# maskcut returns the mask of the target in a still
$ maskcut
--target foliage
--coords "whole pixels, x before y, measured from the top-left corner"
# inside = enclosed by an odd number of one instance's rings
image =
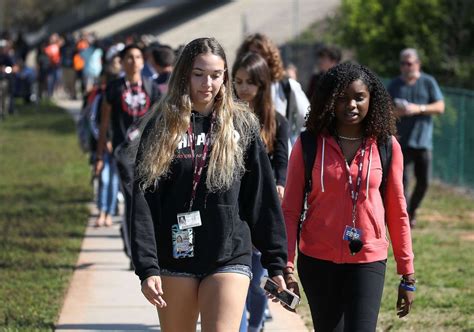
[[[474,88],[474,61],[474,54],[472,46],[474,42],[474,1],[468,0],[343,0],[339,13],[330,22],[329,34],[333,40],[346,47],[353,48],[356,52],[358,61],[371,67],[380,75],[386,77],[391,77],[398,74],[398,54],[403,48],[414,47],[419,51],[424,70],[432,74],[444,85]]]
[[[49,104],[43,104],[36,111],[33,107],[19,109],[20,115],[7,117],[5,121],[0,123],[0,168],[3,172],[0,181],[0,330],[25,331],[39,330],[51,331],[58,315],[69,280],[72,275],[79,252],[89,212],[85,204],[91,196],[91,191],[86,156],[81,153],[78,147],[74,124],[70,116],[63,111]]]
[[[7,30],[11,29],[18,30],[32,31],[39,28],[50,18],[59,15],[68,11],[72,6],[80,3],[80,0],[50,0],[46,1],[38,0],[2,0],[0,6],[0,11],[3,11],[4,26]]]

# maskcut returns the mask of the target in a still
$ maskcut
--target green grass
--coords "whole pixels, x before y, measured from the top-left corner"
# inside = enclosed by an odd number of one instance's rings
[[[415,302],[413,310],[407,318],[399,319],[395,316],[396,290],[397,281],[393,256],[389,258],[386,282],[379,322],[380,329],[384,331],[474,331],[474,320],[472,315],[474,308],[474,198],[460,194],[446,186],[432,185],[419,213],[417,226],[412,232],[415,257],[415,266],[418,282]]]
[[[85,202],[89,200],[91,196],[87,158],[79,149],[75,132],[75,126],[70,116],[52,104],[45,103],[36,108],[29,106],[20,106],[20,114],[9,117],[0,124],[0,300],[0,330],[11,331],[51,330],[58,316],[65,292],[77,259],[87,220],[88,212]]]
[[[412,231],[416,273],[418,281],[415,301],[411,312],[407,317],[400,319],[396,316],[397,287],[399,282],[394,259],[390,248],[390,254],[388,259],[385,286],[378,324],[378,331],[474,331],[474,201],[472,197],[461,194],[452,189],[438,184],[431,186],[419,212],[417,227]],[[305,297],[299,310],[308,327],[312,327],[309,309]]]

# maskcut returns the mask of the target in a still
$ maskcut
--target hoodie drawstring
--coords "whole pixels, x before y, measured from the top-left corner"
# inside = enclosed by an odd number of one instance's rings
[[[369,161],[367,173],[366,182],[366,195],[368,201],[369,199],[369,186],[370,174],[372,159],[372,145],[371,143],[369,157]]]
[[[322,192],[325,192],[324,185],[324,167],[325,149],[325,137],[323,136],[322,148],[321,165],[321,182]]]

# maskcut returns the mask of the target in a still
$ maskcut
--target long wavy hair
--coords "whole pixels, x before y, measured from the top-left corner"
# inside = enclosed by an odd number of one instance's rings
[[[250,51],[258,52],[266,61],[270,69],[272,82],[277,82],[283,79],[285,75],[285,71],[282,59],[278,47],[274,44],[272,40],[265,35],[260,33],[256,33],[247,37],[244,41],[239,48],[237,52],[236,58],[240,58],[246,53]]]
[[[373,137],[380,141],[385,141],[387,137],[396,133],[394,106],[391,98],[380,79],[369,69],[361,65],[347,62],[338,65],[330,69],[321,79],[316,91],[313,95],[311,102],[310,110],[306,125],[307,130],[317,135],[326,132],[335,136],[336,121],[335,112],[335,104],[336,98],[342,94],[351,83],[357,80],[361,80],[368,88],[370,95],[370,102],[368,112],[362,123],[365,137]]]
[[[250,52],[237,59],[233,66],[232,72],[232,76],[234,80],[238,70],[241,69],[245,70],[248,74],[250,78],[258,87],[258,91],[253,101],[253,110],[259,119],[261,127],[260,134],[265,145],[268,153],[272,153],[273,151],[276,134],[276,127],[275,112],[272,101],[271,92],[271,77],[269,68],[265,60],[257,53]]]
[[[167,176],[172,162],[175,158],[178,145],[188,129],[193,105],[190,95],[190,80],[194,61],[198,55],[211,53],[224,59],[225,69],[223,83],[214,100],[213,110],[216,114],[216,122],[211,135],[212,142],[207,171],[206,186],[210,192],[214,192],[227,189],[245,172],[244,156],[247,145],[254,136],[258,134],[258,120],[244,104],[235,102],[229,77],[226,57],[222,46],[213,38],[200,38],[192,41],[184,47],[176,63],[175,68],[170,78],[168,94],[164,96],[154,108],[153,112],[141,124],[145,129],[140,145],[140,151],[137,163],[137,173],[142,189],[158,184],[158,180]]]

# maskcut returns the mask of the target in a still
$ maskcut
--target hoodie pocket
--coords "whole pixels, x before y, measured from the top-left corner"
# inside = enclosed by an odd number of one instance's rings
[[[382,232],[380,224],[377,220],[377,218],[374,212],[370,206],[368,206],[367,209],[367,214],[371,224],[373,228],[375,233],[376,239],[380,239],[382,236]],[[384,221],[384,217],[382,221],[383,223]]]
[[[208,239],[209,243],[205,244],[210,250],[207,254],[214,255],[218,261],[224,259],[231,255],[233,247],[233,238],[235,219],[234,206],[230,205],[222,205],[218,204],[215,208],[210,209],[206,211],[208,217],[209,225],[208,233],[209,235]]]

